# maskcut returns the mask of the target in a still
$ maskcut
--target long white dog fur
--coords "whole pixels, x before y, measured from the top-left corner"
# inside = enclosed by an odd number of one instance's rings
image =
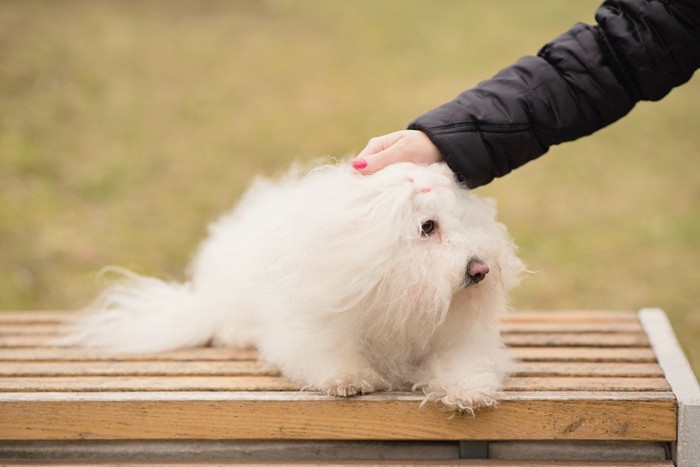
[[[305,174],[293,172],[279,180],[257,180],[234,210],[213,223],[191,266],[186,283],[174,283],[128,274],[98,298],[66,342],[130,353],[144,353],[207,345],[258,348],[261,358],[278,366],[283,374],[308,388],[343,397],[380,390],[413,388],[425,392],[426,401],[441,401],[451,408],[466,411],[495,403],[510,362],[499,335],[498,317],[507,307],[507,293],[524,269],[502,224],[495,221],[493,203],[476,197],[461,186],[444,163],[423,166],[401,162],[372,175],[363,176],[340,164],[323,165]]]

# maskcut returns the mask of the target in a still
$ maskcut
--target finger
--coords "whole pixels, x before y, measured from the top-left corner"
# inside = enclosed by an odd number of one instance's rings
[[[384,149],[384,145],[380,138],[371,138],[366,146],[357,156],[359,158],[382,151]]]
[[[394,146],[390,146],[390,147],[381,151],[361,157],[359,157],[353,160],[353,167],[359,172],[363,174],[370,174],[378,171],[393,163],[400,161],[400,151]]]
[[[357,157],[363,157],[371,154],[375,154],[386,149],[390,147],[403,137],[403,131],[398,131],[370,139],[366,147],[359,153]]]

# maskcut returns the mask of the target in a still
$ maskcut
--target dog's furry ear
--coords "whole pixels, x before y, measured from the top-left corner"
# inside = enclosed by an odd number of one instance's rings
[[[501,272],[501,279],[505,290],[507,291],[515,287],[519,284],[525,273],[529,272],[526,266],[516,253],[517,248],[508,235],[506,227],[503,224],[497,223],[502,231],[502,245],[499,256],[498,261]]]

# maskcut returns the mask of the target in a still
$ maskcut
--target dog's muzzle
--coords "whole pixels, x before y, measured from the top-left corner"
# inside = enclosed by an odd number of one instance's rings
[[[474,285],[479,283],[485,278],[489,271],[489,266],[480,259],[476,257],[474,257],[469,260],[466,270],[465,279],[466,286]]]

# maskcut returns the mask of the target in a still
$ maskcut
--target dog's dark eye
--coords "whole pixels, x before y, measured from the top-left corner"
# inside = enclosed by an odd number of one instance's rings
[[[432,220],[429,220],[424,222],[421,226],[421,234],[424,236],[428,236],[434,231],[436,226],[436,222]]]

